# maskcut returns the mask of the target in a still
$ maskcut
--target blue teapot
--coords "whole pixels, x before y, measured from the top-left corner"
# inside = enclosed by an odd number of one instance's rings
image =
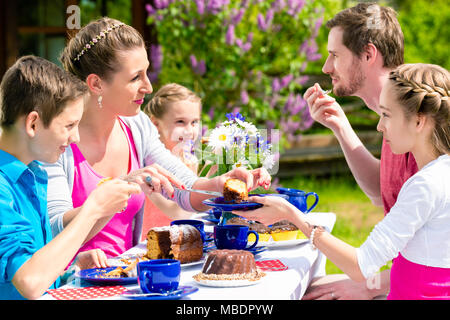
[[[313,209],[315,208],[319,200],[319,196],[314,192],[306,192],[302,190],[290,188],[284,188],[280,187],[275,190],[281,194],[283,194],[288,196],[287,200],[297,208],[304,213],[308,213]],[[307,202],[307,198],[310,196],[314,196],[315,198],[315,202],[308,208]]]

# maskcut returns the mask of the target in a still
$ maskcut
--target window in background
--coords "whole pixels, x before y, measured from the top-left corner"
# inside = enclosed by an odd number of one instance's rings
[[[79,4],[81,11],[81,25],[83,26],[87,24],[91,21],[97,19],[101,17],[106,16],[117,19],[127,24],[132,25],[132,0],[117,0],[113,1],[109,0],[80,0]]]
[[[19,0],[17,3],[17,52],[18,56],[33,54],[47,59],[59,65],[58,57],[61,51],[64,48],[67,34],[66,23],[66,9],[68,5],[74,4],[78,1],[54,0]]]
[[[17,3],[17,45],[16,51],[18,57],[21,56],[31,54],[39,56],[60,65],[58,58],[65,45],[68,38],[68,30],[66,26],[67,13],[66,12],[68,6],[77,4],[80,8],[80,13],[81,27],[92,21],[103,16],[107,16],[118,19],[128,24],[131,24],[132,18],[132,0],[120,0],[116,1],[104,0],[26,0],[19,0]]]

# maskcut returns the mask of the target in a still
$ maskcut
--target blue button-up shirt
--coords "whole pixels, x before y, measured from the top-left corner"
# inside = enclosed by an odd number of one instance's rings
[[[47,244],[52,238],[47,209],[47,183],[48,179],[46,171],[42,169],[37,161],[33,161],[27,166],[9,153],[0,150],[0,299],[24,299],[11,282],[17,270],[37,251]],[[59,280],[49,288],[55,288],[59,284]]]

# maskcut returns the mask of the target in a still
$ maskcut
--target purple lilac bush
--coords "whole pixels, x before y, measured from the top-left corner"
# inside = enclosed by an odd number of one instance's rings
[[[327,0],[154,0],[154,5],[147,5],[148,22],[156,27],[159,44],[152,44],[150,49],[152,68],[150,75],[153,82],[155,91],[164,84],[171,82],[177,82],[190,88],[202,97],[204,109],[203,125],[211,129],[218,123],[222,122],[226,113],[239,112],[260,128],[279,129],[284,147],[295,140],[298,135],[312,125],[313,121],[310,116],[306,102],[301,93],[308,76],[304,73],[308,64],[321,58],[316,41],[319,29],[323,22],[324,6]]]

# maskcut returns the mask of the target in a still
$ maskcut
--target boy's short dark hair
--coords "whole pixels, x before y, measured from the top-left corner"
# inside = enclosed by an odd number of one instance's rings
[[[371,43],[381,52],[383,59],[383,66],[387,68],[394,68],[404,63],[404,36],[397,18],[397,14],[393,8],[380,6],[372,1],[368,3],[360,3],[353,7],[344,10],[336,14],[332,19],[327,22],[326,26],[330,29],[334,27],[341,27],[343,30],[343,44],[358,57],[359,57],[369,43]]]
[[[58,116],[64,109],[67,102],[75,100],[85,95],[88,91],[87,85],[79,79],[60,68],[56,65],[42,58],[34,56],[24,56],[17,60],[14,65],[9,68],[2,79],[0,86],[0,127],[6,129],[14,124],[20,116],[26,115],[33,111],[37,111],[42,120],[45,127],[49,126],[54,117]]]

